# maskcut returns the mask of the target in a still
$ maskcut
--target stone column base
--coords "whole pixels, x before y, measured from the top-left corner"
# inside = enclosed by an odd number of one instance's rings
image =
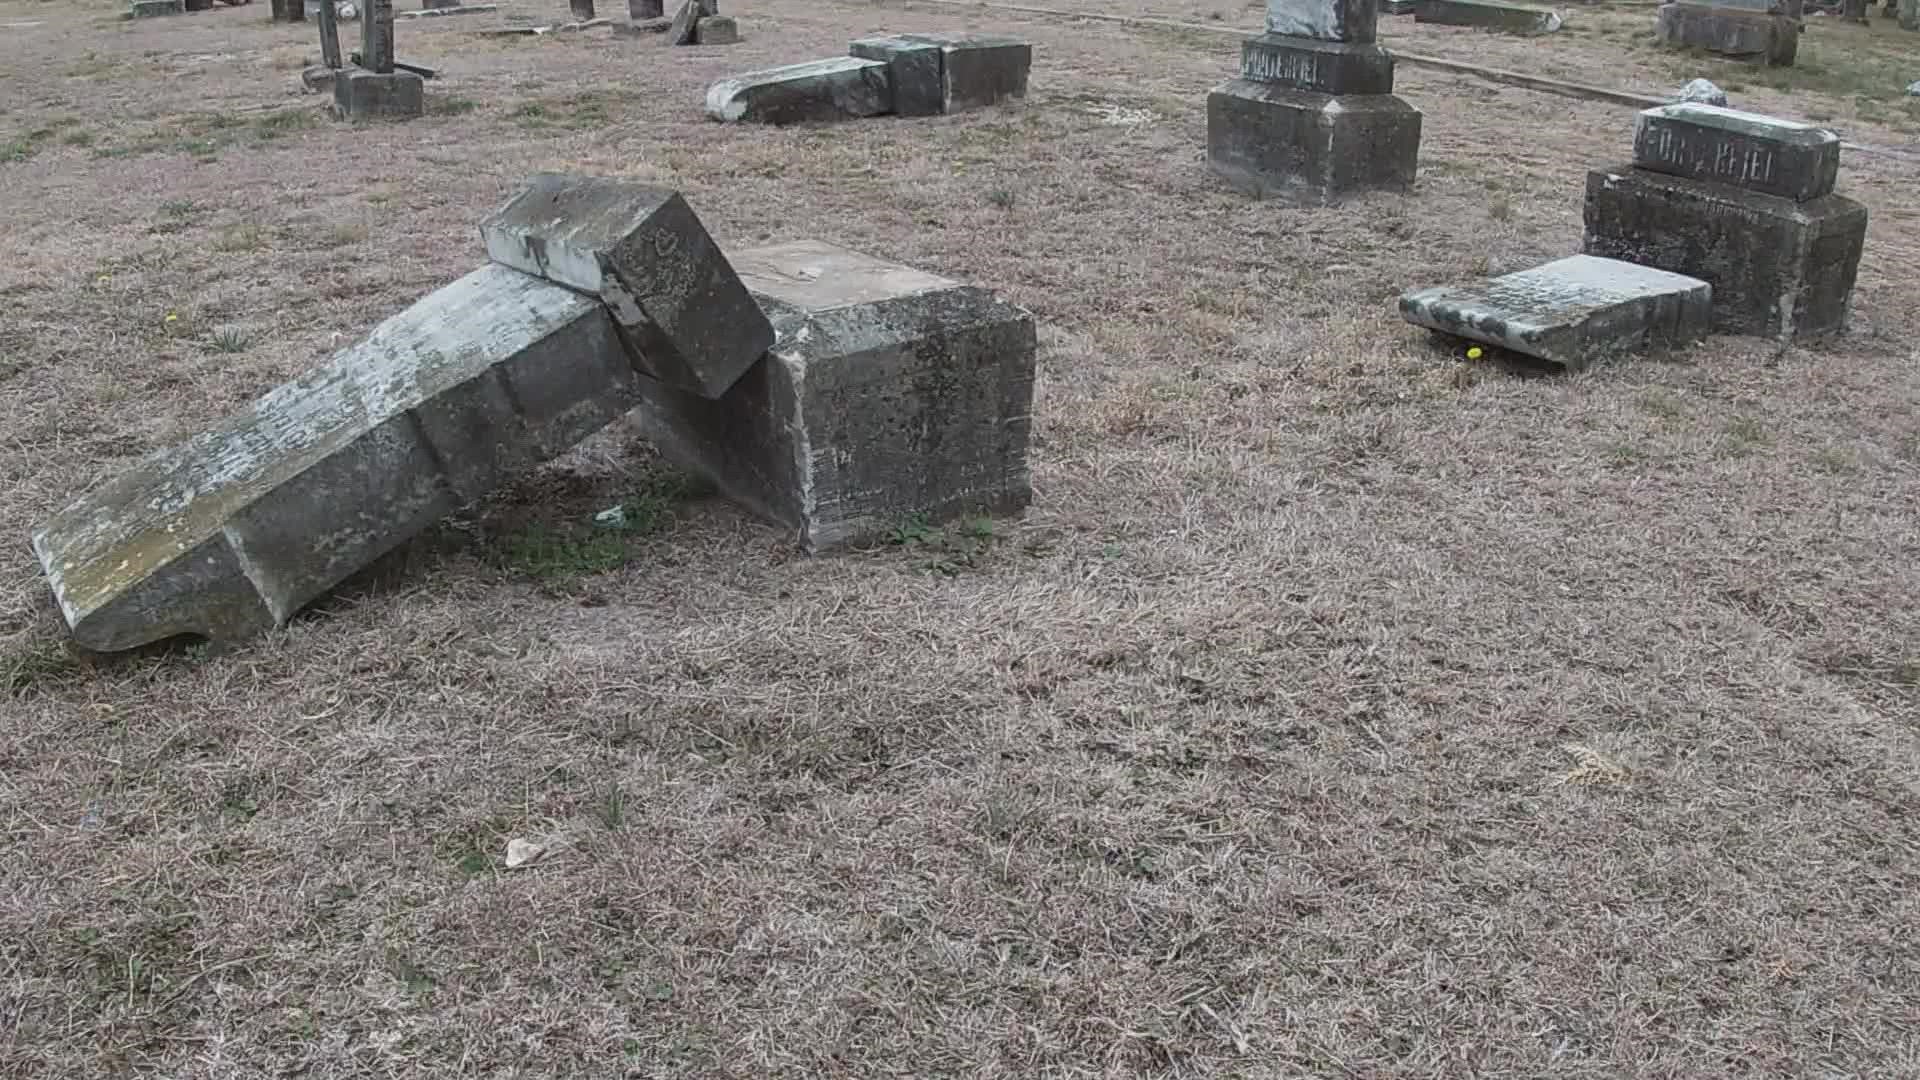
[[[423,79],[420,75],[406,71],[379,73],[349,67],[334,79],[335,114],[347,118],[390,118],[403,119],[421,116],[424,111]]]
[[[1347,194],[1376,189],[1410,191],[1416,176],[1422,114],[1394,94],[1332,95],[1240,79],[1217,86],[1208,98],[1208,163],[1231,186],[1248,194],[1304,206],[1330,206]]]
[[[1826,194],[1804,202],[1707,181],[1626,167],[1589,172],[1585,205],[1585,254],[1624,260],[1705,280],[1712,285],[1713,328],[1716,333],[1756,335],[1786,341],[1843,331],[1869,219],[1865,206],[1839,195]]]

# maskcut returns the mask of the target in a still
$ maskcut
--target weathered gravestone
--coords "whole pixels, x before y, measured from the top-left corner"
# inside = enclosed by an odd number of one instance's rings
[[[184,0],[131,0],[128,17],[134,19],[186,13]]]
[[[1415,22],[1486,29],[1527,36],[1556,32],[1562,25],[1561,15],[1551,9],[1497,0],[1417,0]]]
[[[774,324],[779,338],[765,358],[718,400],[703,399],[657,384],[645,384],[636,424],[669,457],[710,478],[721,492],[762,516],[792,528],[809,550],[876,538],[916,515],[932,524],[966,514],[1016,512],[1031,500],[1028,449],[1036,344],[1033,317],[988,292],[822,242],[801,242],[733,253],[732,262]]]
[[[1524,271],[1497,277],[1477,285],[1428,289],[1404,294],[1398,306],[1406,321],[1449,336],[1485,343],[1576,370],[1603,359],[1647,350],[1682,347],[1706,335],[1711,327],[1711,286],[1697,279],[1616,260],[1578,254]]]
[[[1214,89],[1208,97],[1208,160],[1212,169],[1240,191],[1302,205],[1327,205],[1350,193],[1371,189],[1409,190],[1416,176],[1421,114],[1392,93],[1394,64],[1391,54],[1376,44],[1377,0],[1268,0],[1267,33],[1243,41],[1241,76]]]
[[[487,251],[492,260],[602,298],[612,311],[636,366],[654,378],[697,395],[714,397],[726,392],[773,344],[773,328],[683,198],[669,189],[581,175],[542,172],[480,227]]]
[[[709,117],[725,122],[746,121],[780,125],[813,121],[827,121],[883,115],[893,111],[887,63],[845,56],[743,74],[714,83],[707,92],[705,106]]]
[[[283,624],[299,609],[370,562],[512,473],[557,454],[633,406],[637,381],[605,308],[594,299],[503,267],[488,266],[466,276],[377,326],[365,342],[340,352],[326,365],[269,393],[214,429],[147,458],[132,470],[80,499],[35,531],[31,541],[76,639],[89,648],[114,651],[185,633],[231,642]]]
[[[1830,131],[1761,115],[1702,105],[1676,104],[1645,111],[1637,122],[1633,165],[1589,172],[1585,208],[1585,253],[1630,261],[1702,279],[1712,284],[1715,331],[1766,336],[1784,341],[1844,330],[1869,216],[1863,205],[1833,193],[1840,140]]]
[[[348,118],[387,118],[402,119],[420,116],[424,111],[424,80],[418,72],[396,68],[393,0],[367,0],[362,26],[362,43],[358,66],[342,69],[335,14],[329,3],[321,3],[318,13],[324,65],[340,71],[333,81],[335,114]]]
[[[1663,44],[1678,48],[1695,48],[1737,59],[1774,66],[1791,66],[1795,59],[1802,23],[1798,16],[1705,3],[1667,2],[1656,9],[1657,36]]]
[[[722,122],[743,120],[778,124],[862,118],[893,113],[906,116],[929,116],[987,107],[1026,95],[1032,54],[1029,43],[998,35],[962,33],[927,33],[865,38],[850,43],[849,56],[748,73],[714,84],[708,91],[707,112]]]

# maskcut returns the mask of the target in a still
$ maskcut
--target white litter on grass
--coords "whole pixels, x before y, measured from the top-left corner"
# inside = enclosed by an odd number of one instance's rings
[[[1101,103],[1087,107],[1086,111],[1096,117],[1104,124],[1115,126],[1138,126],[1153,122],[1159,118],[1151,110],[1129,108],[1112,103]]]

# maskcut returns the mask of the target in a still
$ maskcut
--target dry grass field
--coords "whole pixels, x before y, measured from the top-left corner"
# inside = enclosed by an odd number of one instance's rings
[[[1234,38],[893,2],[732,0],[746,43],[695,50],[586,34],[503,40],[472,31],[564,4],[511,2],[498,15],[402,22],[399,58],[439,68],[427,117],[402,125],[337,124],[297,84],[316,31],[268,24],[266,4],[133,23],[105,0],[0,1],[0,525],[0,1075],[11,1077],[1920,1077],[1920,188],[1914,156],[1849,151],[1839,185],[1873,214],[1848,337],[1811,349],[1722,337],[1677,360],[1614,364],[1574,378],[1521,378],[1457,360],[1397,319],[1400,290],[1516,268],[1578,250],[1584,170],[1627,156],[1633,112],[1404,66],[1398,89],[1427,115],[1418,192],[1299,212],[1232,196],[1203,167],[1204,93],[1234,68]],[[1020,520],[900,532],[897,544],[810,558],[612,431],[405,548],[279,633],[228,653],[181,645],[116,659],[73,654],[25,540],[32,525],[80,492],[291,376],[481,260],[477,221],[537,168],[582,169],[676,186],[727,246],[819,237],[997,289],[1041,324],[1032,511]],[[1811,19],[1799,70],[1768,73],[1652,49],[1649,9],[1572,7],[1563,34],[1525,41],[1383,19],[1390,47],[1654,94],[1706,73],[1748,108],[1831,121],[1850,141],[1914,153],[1920,36]],[[728,73],[838,53],[865,32],[968,27],[1017,32],[1037,46],[1029,100],[964,116],[774,130],[706,122],[703,88]],[[1054,0],[1054,5],[1255,27],[1256,8]],[[614,541],[585,523],[623,500],[649,527]],[[512,837],[550,844],[532,868],[504,868]]]

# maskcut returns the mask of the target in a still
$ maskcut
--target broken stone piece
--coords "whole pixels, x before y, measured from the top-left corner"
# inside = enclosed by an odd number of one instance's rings
[[[731,260],[772,319],[780,337],[765,359],[718,401],[647,385],[634,421],[664,454],[708,478],[727,495],[766,519],[792,527],[806,548],[817,549],[881,536],[916,514],[932,524],[970,513],[1016,512],[1031,501],[1028,448],[1036,343],[1032,316],[982,290],[819,241],[800,242],[734,253]]]
[[[1033,51],[1029,43],[1001,35],[970,33],[915,33],[902,36],[912,41],[922,41],[939,46],[941,50],[942,112],[949,113],[992,106],[1008,99],[1023,98],[1026,94]]]
[[[712,84],[707,93],[706,110],[710,117],[725,122],[745,121],[777,124],[854,119],[885,114],[893,110],[887,64],[849,56],[809,62],[744,74]]]
[[[313,65],[302,70],[301,78],[303,87],[309,92],[324,93],[332,93],[339,70],[323,65]]]
[[[1240,192],[1297,206],[1323,206],[1337,203],[1343,196],[1367,190],[1409,190],[1415,181],[1422,114],[1392,94],[1338,96],[1246,80],[1234,80],[1216,87],[1208,96],[1208,164],[1215,172]]]
[[[1727,184],[1627,167],[1590,171],[1586,188],[1584,253],[1646,265],[1705,280],[1712,286],[1714,332],[1756,335],[1786,341],[1844,330],[1868,221],[1866,207],[1833,193],[1802,202]]]
[[[636,383],[604,307],[590,298],[505,268],[490,265],[457,280],[389,319],[320,368],[273,390],[211,430],[156,454],[67,507],[33,533],[31,542],[76,640],[89,648],[115,651],[186,633],[229,643],[286,623],[301,607],[452,510],[491,489],[505,477],[556,455],[633,407]]]
[[[424,81],[418,73],[401,70],[385,73],[378,73],[351,67],[338,73],[333,82],[335,114],[347,118],[382,118],[401,119],[421,116],[424,111]]]
[[[1641,111],[1635,124],[1634,163],[1639,168],[1731,184],[1804,202],[1834,190],[1840,158],[1840,138],[1830,130],[1773,117],[1706,105],[1678,104]]]
[[[928,116],[941,114],[946,110],[947,97],[942,46],[936,42],[896,35],[858,39],[849,44],[850,56],[887,63],[893,112],[902,116]]]
[[[1725,107],[1729,104],[1727,96],[1718,85],[1705,78],[1695,78],[1683,86],[1676,96],[1676,102],[1703,104]]]
[[[699,0],[684,0],[670,24],[668,32],[668,45],[681,46],[693,44],[697,33],[697,22],[705,13]]]
[[[494,261],[601,298],[607,304],[630,347],[635,367],[654,378],[702,396],[715,397],[727,390],[774,342],[771,326],[685,200],[671,189],[582,175],[542,173],[480,227],[488,254]]]
[[[1377,38],[1378,0],[1268,0],[1266,29],[1269,34],[1357,44],[1372,44]]]
[[[1415,16],[1415,22],[1479,28],[1527,36],[1556,32],[1562,25],[1561,16],[1554,10],[1497,0],[1419,0]]]
[[[628,11],[629,21],[634,23],[664,17],[664,5],[663,0],[628,0]]]
[[[1656,8],[1657,37],[1666,45],[1679,48],[1695,48],[1738,59],[1775,66],[1792,66],[1796,56],[1802,21],[1788,16],[1705,3],[1667,2]]]
[[[695,27],[695,40],[698,45],[711,46],[738,44],[741,40],[737,25],[733,18],[725,16],[705,16],[697,20]]]
[[[1712,290],[1706,281],[1613,259],[1576,255],[1473,285],[1436,288],[1407,293],[1399,300],[1399,310],[1407,322],[1449,335],[1497,346],[1576,370],[1602,359],[1659,348],[1680,348],[1706,335],[1710,329]]]
[[[1242,39],[1241,79],[1330,94],[1389,94],[1393,90],[1394,62],[1391,53],[1376,44],[1354,44],[1294,38],[1268,34]]]

